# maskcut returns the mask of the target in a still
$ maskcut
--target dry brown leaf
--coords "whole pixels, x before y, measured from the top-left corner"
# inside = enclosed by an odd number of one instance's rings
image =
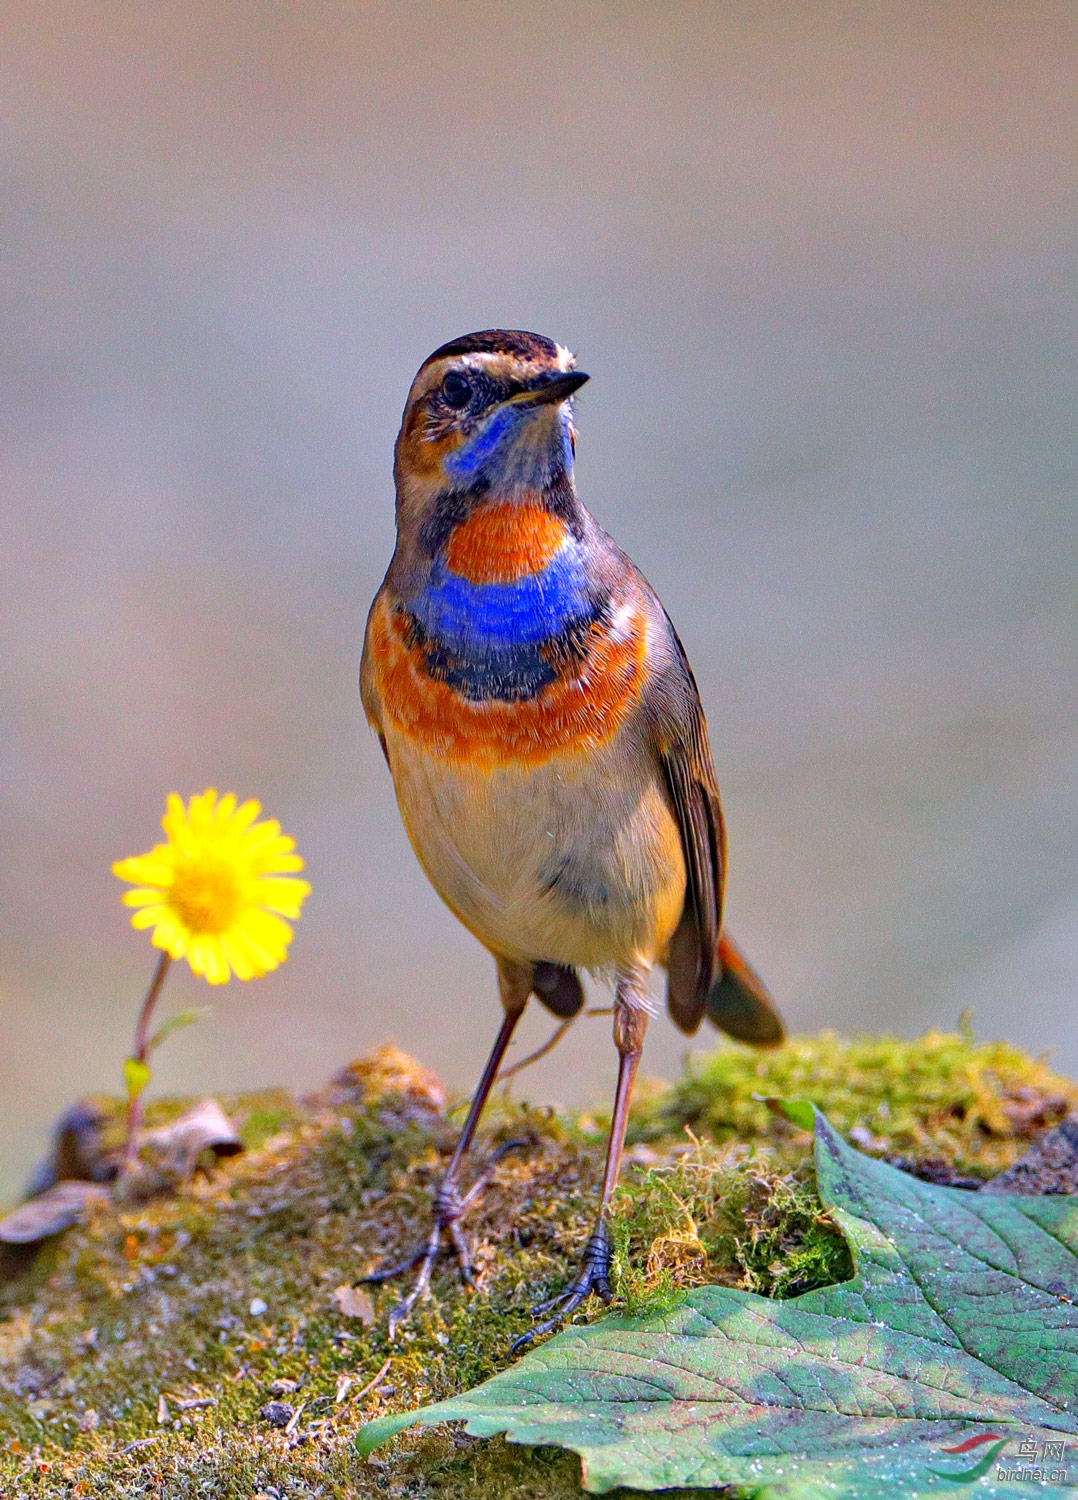
[[[336,1308],[345,1317],[358,1319],[366,1326],[372,1326],[375,1320],[375,1312],[370,1294],[363,1289],[344,1284],[334,1290],[333,1299]]]
[[[39,1196],[24,1203],[0,1221],[0,1241],[10,1244],[28,1244],[54,1236],[79,1221],[91,1203],[105,1201],[109,1196],[109,1190],[100,1184],[81,1181],[60,1181]]]

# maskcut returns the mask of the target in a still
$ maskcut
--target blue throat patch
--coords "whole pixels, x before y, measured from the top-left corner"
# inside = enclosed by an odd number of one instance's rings
[[[427,671],[471,700],[517,701],[534,696],[558,676],[552,661],[560,640],[567,641],[595,618],[599,604],[589,586],[586,567],[578,544],[570,540],[543,570],[510,583],[475,584],[450,571],[441,557],[434,561],[427,586],[408,604],[425,652]]]
[[[586,569],[577,543],[569,541],[542,571],[508,583],[475,584],[450,571],[440,557],[434,560],[427,585],[409,608],[428,634],[452,650],[461,652],[488,651],[537,644],[556,635],[567,625],[589,612],[591,606]]]
[[[470,439],[444,459],[444,469],[451,481],[468,485],[483,481],[496,488],[524,487],[541,489],[558,469],[571,473],[573,461],[568,414],[563,408],[560,412],[552,446],[534,446],[526,441],[523,430],[535,417],[534,409],[505,405],[495,409]]]

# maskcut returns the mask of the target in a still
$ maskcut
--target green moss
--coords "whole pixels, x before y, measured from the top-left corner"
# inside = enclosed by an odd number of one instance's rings
[[[655,1310],[678,1299],[691,1286],[722,1281],[765,1296],[785,1297],[850,1278],[853,1273],[852,1259],[838,1229],[821,1209],[808,1158],[783,1171],[781,1155],[765,1147],[721,1149],[699,1142],[690,1153],[652,1168],[618,1190],[614,1214],[616,1287],[631,1311]]]
[[[323,1094],[298,1100],[282,1091],[226,1100],[250,1149],[172,1196],[135,1207],[106,1206],[27,1265],[11,1263],[0,1296],[0,1495],[7,1496],[211,1496],[434,1497],[566,1497],[579,1494],[577,1460],[565,1454],[473,1440],[450,1428],[404,1434],[388,1452],[362,1463],[350,1448],[354,1432],[368,1418],[451,1394],[505,1366],[512,1337],[531,1326],[530,1304],[565,1283],[588,1232],[602,1163],[603,1122],[498,1100],[484,1132],[484,1149],[514,1137],[527,1145],[506,1157],[467,1221],[482,1289],[466,1292],[446,1261],[397,1344],[385,1340],[386,1315],[399,1289],[371,1289],[374,1323],[342,1315],[333,1292],[413,1245],[429,1224],[429,1196],[456,1135],[436,1081],[400,1054],[385,1050],[346,1069]],[[631,1309],[668,1303],[703,1281],[721,1281],[777,1297],[849,1276],[849,1253],[816,1199],[805,1134],[776,1118],[753,1095],[814,1097],[841,1128],[870,1134],[870,1149],[943,1160],[983,1174],[1020,1156],[1030,1139],[1078,1099],[1078,1087],[1011,1047],[934,1034],[915,1043],[884,1039],[801,1038],[767,1058],[731,1046],[696,1062],[679,1085],[642,1090],[634,1121],[635,1147],[614,1210],[616,1288]],[[281,1399],[303,1409],[291,1434],[271,1427],[258,1414],[281,1380],[296,1383]],[[155,1105],[158,1121],[175,1113],[181,1100]]]
[[[944,1161],[959,1171],[985,1178],[1011,1164],[1029,1141],[1078,1105],[1078,1086],[1013,1045],[1003,1042],[976,1043],[967,1032],[952,1034],[933,1031],[915,1040],[868,1036],[844,1039],[832,1033],[796,1038],[774,1053],[757,1053],[732,1044],[693,1061],[670,1097],[647,1115],[637,1129],[641,1139],[650,1132],[660,1137],[679,1125],[706,1132],[716,1140],[781,1140],[788,1130],[761,1101],[767,1097],[810,1099],[825,1111],[833,1124],[871,1154],[895,1154],[916,1162]]]

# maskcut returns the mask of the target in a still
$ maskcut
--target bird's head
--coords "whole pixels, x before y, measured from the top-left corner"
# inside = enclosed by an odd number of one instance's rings
[[[419,369],[410,390],[396,447],[395,468],[399,511],[415,515],[436,497],[470,492],[508,500],[563,484],[571,476],[574,442],[569,398],[590,377],[576,370],[572,353],[538,334],[508,330],[487,330],[456,339],[434,351]]]

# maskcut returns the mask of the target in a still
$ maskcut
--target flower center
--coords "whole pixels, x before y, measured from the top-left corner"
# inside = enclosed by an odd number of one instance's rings
[[[234,867],[226,861],[203,857],[178,863],[167,900],[168,904],[191,933],[199,935],[218,935],[232,925],[239,908],[241,895]]]

